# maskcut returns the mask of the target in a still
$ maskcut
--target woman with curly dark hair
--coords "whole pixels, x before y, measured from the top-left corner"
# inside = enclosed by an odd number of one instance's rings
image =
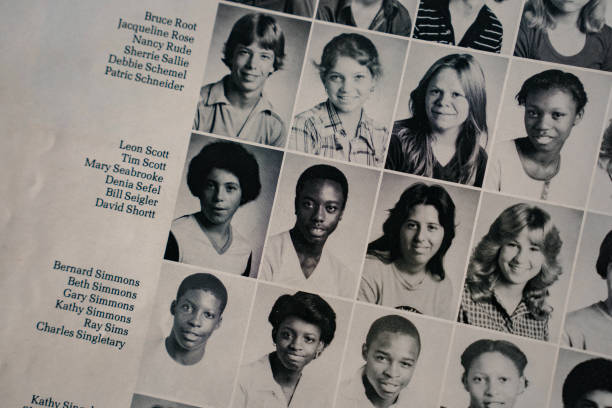
[[[329,406],[331,396],[321,392],[309,384],[311,376],[302,372],[306,366],[320,355],[333,340],[336,328],[336,314],[329,304],[318,295],[304,292],[298,292],[293,295],[284,294],[276,300],[268,317],[268,321],[272,327],[272,340],[275,346],[274,351],[243,367],[239,378],[237,394],[234,400],[234,408],[261,407],[318,407]]]
[[[474,250],[469,266],[458,317],[458,321],[478,326],[542,340],[548,340],[548,321],[553,309],[546,303],[549,287],[557,280],[562,271],[557,259],[562,246],[560,235],[549,214],[540,208],[523,203],[519,203],[505,209],[492,224],[489,230]]]
[[[187,183],[192,194],[199,199],[201,208],[199,212],[182,216],[172,222],[164,259],[213,268],[221,271],[249,276],[251,265],[252,251],[249,241],[231,226],[231,220],[239,207],[257,198],[261,189],[259,174],[259,166],[254,156],[239,144],[231,142],[215,142],[207,145],[191,160],[187,176]]]

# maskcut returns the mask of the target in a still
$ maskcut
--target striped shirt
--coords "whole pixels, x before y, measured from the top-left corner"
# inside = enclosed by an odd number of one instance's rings
[[[485,51],[500,53],[501,49],[503,32],[502,24],[487,5],[483,5],[475,20],[466,31],[462,39],[457,44],[451,20],[449,9],[449,0],[420,0],[420,4],[415,24],[413,38],[453,45]]]
[[[522,299],[518,306],[510,315],[506,310],[497,300],[495,296],[488,300],[481,300],[477,302],[472,299],[470,290],[465,284],[459,310],[458,321],[463,323],[531,338],[548,341],[549,336],[548,329],[548,319],[536,319],[531,313]]]
[[[360,118],[355,135],[349,136],[345,130],[333,104],[328,100],[296,116],[289,137],[288,148],[306,153],[378,167],[382,166],[388,142],[388,132],[385,126],[377,124],[373,119],[369,118],[363,109]]]

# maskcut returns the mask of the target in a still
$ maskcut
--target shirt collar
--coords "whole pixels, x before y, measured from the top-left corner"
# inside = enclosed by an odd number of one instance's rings
[[[205,101],[205,105],[210,106],[218,104],[223,104],[230,105],[230,101],[226,98],[224,87],[224,81],[229,80],[229,74],[219,81],[213,84],[210,89],[207,97]],[[263,111],[267,111],[273,113],[275,113],[273,105],[271,103],[264,93],[262,92],[261,96],[254,108],[254,112]]]
[[[365,401],[369,404],[371,404],[366,395],[364,380],[365,370],[365,365],[358,369],[356,373],[349,379],[347,386],[343,389],[342,393],[345,398],[355,401]],[[408,399],[405,391],[407,387],[400,391],[396,401],[389,408],[406,406]]]
[[[364,140],[373,151],[375,149],[375,145],[373,139],[372,119],[368,116],[363,108],[361,110],[361,116],[358,125],[356,135],[347,135],[344,130],[341,120],[334,106],[328,98],[325,104],[328,113],[327,118],[322,119],[325,127],[333,127],[335,133],[343,130],[346,137],[350,140],[356,136]]]
[[[498,310],[509,317],[513,317],[520,316],[526,314],[531,314],[525,303],[522,298],[515,310],[511,313],[503,306],[494,290],[492,292],[492,300],[497,306]]]
[[[395,11],[398,7],[397,3],[392,0],[382,0],[382,7],[385,17],[392,16]],[[341,0],[338,10],[339,10],[339,13],[351,13],[349,14],[352,18],[352,13],[351,6],[353,0]]]

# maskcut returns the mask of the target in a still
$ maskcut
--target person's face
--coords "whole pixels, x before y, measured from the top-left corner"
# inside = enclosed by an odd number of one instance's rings
[[[320,340],[321,331],[318,326],[307,322],[295,316],[289,316],[279,326],[274,339],[276,346],[276,353],[282,365],[287,369],[291,371],[300,371],[315,358],[317,354],[323,351],[325,344]]]
[[[375,83],[368,67],[361,64],[353,58],[345,56],[339,56],[334,65],[325,76],[324,85],[329,98],[331,102],[337,110],[344,113],[348,113],[357,109],[361,109],[373,91]]]
[[[557,8],[560,12],[569,13],[578,12],[591,0],[550,0],[553,6]]]
[[[469,103],[456,71],[450,68],[442,68],[431,79],[426,90],[425,103],[426,113],[433,131],[445,131],[459,128],[464,124],[468,117],[470,109]]]
[[[242,192],[240,182],[237,176],[227,170],[212,168],[205,181],[203,190],[200,196],[200,200],[201,210],[206,219],[213,224],[218,225],[226,222],[230,222],[234,214],[240,205]]]
[[[525,284],[539,273],[544,262],[544,255],[541,250],[540,246],[535,243],[531,237],[531,234],[528,228],[523,228],[516,238],[505,243],[499,250],[498,263],[502,276],[507,283],[514,284]]]
[[[273,50],[262,48],[256,43],[248,45],[239,44],[236,48],[233,53],[231,64],[231,79],[238,89],[245,92],[258,91],[262,90],[268,77],[274,72],[274,68],[275,54]]]
[[[342,219],[344,198],[342,189],[338,182],[326,179],[312,179],[305,182],[303,187],[296,199],[296,227],[306,241],[311,243],[324,242],[328,237],[336,228],[338,223]]]
[[[365,361],[365,374],[368,380],[380,398],[385,401],[394,401],[402,389],[408,385],[414,372],[419,353],[419,346],[414,337],[401,333],[380,332],[368,347],[365,343],[362,348],[362,354]]]
[[[567,91],[556,89],[551,89],[529,93],[526,98],[525,103],[525,107],[524,122],[528,138],[536,150],[547,152],[551,152],[560,151],[571,132],[574,126],[580,122],[583,113],[576,113],[576,103],[571,95]]]
[[[400,251],[405,262],[411,265],[424,265],[438,252],[444,237],[444,227],[440,224],[438,212],[434,206],[430,205],[417,204],[412,210],[400,229]]]
[[[172,335],[179,346],[186,351],[192,351],[204,346],[211,335],[219,326],[221,322],[221,302],[215,295],[210,292],[199,289],[189,289],[177,300],[173,301],[171,311],[174,316],[174,320],[172,330]]]
[[[604,390],[594,390],[585,394],[576,402],[575,406],[570,408],[608,408],[612,407],[612,392]]]
[[[519,372],[513,361],[499,352],[485,352],[473,360],[471,365],[464,379],[464,385],[470,396],[470,408],[512,408],[515,404],[516,398],[525,390],[525,379]]]

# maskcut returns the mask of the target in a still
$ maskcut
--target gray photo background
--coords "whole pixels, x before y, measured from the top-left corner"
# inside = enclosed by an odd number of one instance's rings
[[[254,200],[239,207],[232,219],[231,225],[250,241],[253,252],[251,267],[251,276],[256,277],[266,232],[275,192],[283,154],[279,151],[257,146],[240,143],[248,152],[254,155],[258,163],[260,172],[261,190],[260,195]],[[200,211],[200,203],[198,198],[192,195],[187,185],[187,174],[190,162],[201,150],[207,144],[225,140],[218,138],[204,135],[192,134],[179,189],[174,214],[174,219],[189,214]],[[237,143],[239,139],[228,140]]]

